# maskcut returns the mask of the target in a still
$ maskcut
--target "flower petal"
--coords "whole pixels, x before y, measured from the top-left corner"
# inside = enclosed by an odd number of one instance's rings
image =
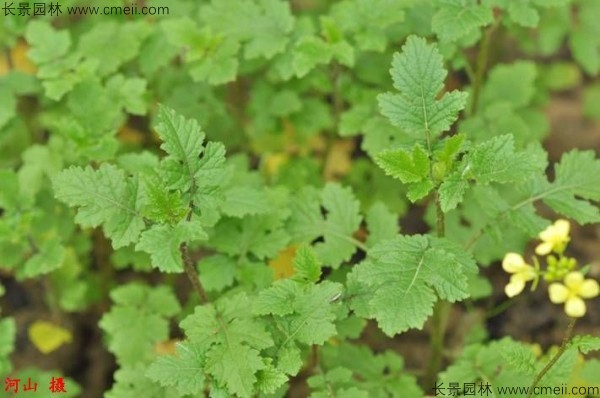
[[[519,273],[520,277],[526,281],[530,281],[534,279],[536,277],[536,273],[534,268],[531,266],[527,265],[527,268],[526,268],[520,272]]]
[[[564,278],[564,284],[569,288],[575,292],[577,292],[580,288],[580,287],[584,280],[584,277],[582,273],[577,271],[575,271],[568,273]]]
[[[600,289],[599,285],[597,281],[593,279],[586,279],[580,286],[579,290],[578,295],[584,298],[594,298],[600,294]]]
[[[570,231],[570,225],[569,221],[562,219],[558,219],[554,224],[555,234],[559,237],[564,241],[568,240],[568,238]]]
[[[569,295],[569,290],[563,284],[557,283],[550,284],[548,289],[550,301],[557,304],[562,303],[566,301]]]
[[[555,236],[555,228],[554,224],[552,224],[539,233],[538,238],[539,236],[539,239],[545,242],[552,241],[554,236]]]
[[[585,315],[586,309],[586,304],[581,298],[577,297],[573,297],[566,301],[565,310],[566,314],[572,317],[581,317]]]
[[[526,264],[524,258],[519,254],[510,252],[505,255],[502,264],[502,266],[505,271],[509,273],[514,273],[519,272],[523,269]]]
[[[515,274],[511,279],[509,283],[505,286],[505,292],[508,297],[513,297],[517,295],[521,292],[522,292],[525,286],[525,282],[523,279],[519,278],[514,278]]]
[[[539,255],[545,255],[549,254],[552,250],[553,246],[551,243],[547,242],[544,242],[540,244],[535,248],[535,253]]]

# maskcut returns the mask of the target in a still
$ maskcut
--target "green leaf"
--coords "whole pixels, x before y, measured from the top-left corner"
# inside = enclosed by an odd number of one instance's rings
[[[256,388],[260,391],[269,394],[275,393],[277,389],[283,385],[288,381],[288,377],[278,369],[271,364],[272,360],[268,358],[263,361],[265,361],[265,368],[259,371],[257,375],[257,381]]]
[[[394,239],[381,242],[369,250],[367,260],[354,268],[351,274],[351,279],[364,286],[369,293],[351,304],[355,307],[367,304],[369,311],[369,317],[376,319],[381,329],[389,336],[406,331],[411,328],[421,328],[428,316],[432,314],[433,306],[437,299],[436,295],[443,299],[453,302],[468,298],[468,274],[476,273],[477,267],[471,256],[458,245],[448,240],[435,238],[428,236],[416,235],[412,236],[399,236]]]
[[[320,197],[314,189],[306,188],[292,201],[291,207],[292,215],[290,219],[289,228],[292,240],[296,242],[310,242],[319,237],[324,236],[324,242],[319,242],[314,245],[318,258],[326,264],[336,268],[344,261],[348,261],[356,250],[353,235],[360,225],[362,218],[359,213],[359,204],[351,190],[336,183],[328,183],[321,193]],[[327,213],[325,220],[321,214],[321,204]]]
[[[134,398],[138,397],[155,398],[180,398],[181,394],[175,389],[171,388],[163,388],[157,383],[153,383],[145,374],[147,367],[141,364],[136,365],[120,367],[114,374],[114,382],[110,390],[105,393],[105,398]]]
[[[251,253],[259,259],[270,258],[276,257],[279,252],[286,246],[289,241],[289,236],[283,228],[283,223],[289,214],[288,210],[283,208],[272,202],[272,208],[270,213],[262,215],[251,216],[247,216],[241,219],[235,218],[224,218],[215,226],[214,233],[211,235],[210,244],[222,252],[232,256],[246,256]]]
[[[202,258],[198,264],[198,267],[200,278],[202,285],[206,291],[221,291],[225,288],[231,286],[234,282],[237,265],[236,260],[224,255],[217,254],[206,258]]]
[[[458,204],[462,201],[463,197],[469,186],[469,182],[458,172],[455,172],[447,177],[440,186],[439,191],[440,203],[442,211],[445,213],[457,207]]]
[[[537,77],[537,70],[536,66],[533,62],[525,61],[518,61],[511,64],[501,64],[497,65],[491,70],[486,83],[482,91],[482,101],[486,104],[496,103],[501,101],[507,103],[512,109],[516,109],[524,107],[530,104],[535,93],[535,85]]]
[[[415,137],[423,138],[429,135],[436,136],[449,129],[458,116],[458,112],[465,107],[467,94],[463,92],[454,91],[443,95],[438,99],[440,91],[444,88],[444,81],[448,72],[443,68],[442,58],[435,45],[428,45],[424,39],[414,36],[410,36],[402,48],[402,53],[394,54],[391,72],[395,87],[400,94],[385,93],[378,96],[379,105],[382,113],[394,124]]]
[[[472,32],[493,22],[493,15],[491,7],[480,4],[472,0],[445,0],[439,2],[440,6],[432,21],[432,29],[442,41],[455,41],[472,33]]]
[[[174,110],[161,106],[158,114],[155,128],[163,142],[160,147],[169,155],[162,163],[163,168],[166,172],[170,188],[175,188],[184,190],[189,190],[195,182],[196,176],[200,169],[200,162],[197,160],[204,150],[203,144],[205,135],[195,119],[186,119],[182,116],[176,114]]]
[[[245,47],[244,52],[245,58],[250,59],[259,57],[270,58],[283,51],[289,39],[287,35],[293,30],[294,19],[290,11],[290,7],[287,2],[279,0],[219,0],[213,2],[203,10],[202,15],[207,25],[223,36],[244,43]]]
[[[262,190],[246,186],[234,186],[224,191],[225,201],[221,207],[224,214],[235,217],[242,217],[248,215],[252,215],[268,213],[270,211],[268,198],[264,190]]]
[[[180,310],[180,306],[170,288],[164,286],[152,288],[141,284],[134,283],[113,289],[109,295],[115,303],[109,312],[102,317],[99,324],[102,330],[108,335],[108,348],[117,358],[117,362],[122,365],[132,365],[142,362],[154,356],[153,348],[156,343],[166,340],[169,336],[169,323],[167,318],[176,315]]]
[[[508,10],[510,18],[516,23],[522,26],[527,27],[533,28],[537,26],[539,22],[540,17],[538,11],[527,2],[514,2],[509,2]]]
[[[392,212],[381,202],[376,202],[369,210],[366,215],[366,221],[369,232],[369,236],[366,242],[367,247],[371,247],[382,240],[391,239],[397,235],[399,231],[399,225],[398,216]]]
[[[282,346],[298,342],[306,345],[317,344],[321,345],[328,339],[337,333],[334,322],[337,317],[334,310],[335,300],[343,292],[341,284],[326,281],[316,285],[303,286],[292,280],[279,280],[271,287],[261,292],[255,302],[255,313],[263,315],[268,314],[276,315],[277,329],[281,331],[284,336]]]
[[[205,360],[203,352],[192,344],[186,343],[178,343],[176,347],[176,355],[166,355],[160,356],[149,366],[146,376],[155,381],[160,383],[163,387],[175,387],[181,395],[194,394],[200,394],[204,389],[205,380],[203,367]]]
[[[600,350],[600,337],[588,335],[579,335],[581,336],[576,336],[571,340],[570,345],[572,347],[577,347],[582,354],[587,354],[591,352]]]
[[[553,182],[545,187],[538,195],[549,206],[561,214],[571,217],[582,224],[600,221],[600,212],[598,206],[589,201],[600,201],[600,160],[596,158],[594,151],[580,151],[574,150],[565,154],[561,158],[560,163],[555,166],[555,178]]]
[[[514,139],[512,135],[501,135],[493,138],[478,145],[469,153],[463,173],[472,176],[479,184],[486,184],[493,182],[506,183],[524,181],[542,173],[546,164],[545,152],[533,149],[516,152],[514,146]]]
[[[321,273],[321,265],[314,252],[309,246],[303,245],[297,251],[294,260],[294,268],[295,272],[292,278],[296,281],[304,283],[315,283],[320,279]]]
[[[151,220],[163,223],[174,223],[184,218],[189,210],[188,205],[183,202],[180,191],[172,191],[165,189],[163,179],[152,171],[142,174],[143,187],[146,194],[146,204],[144,208],[144,215]]]
[[[82,35],[78,45],[78,50],[89,59],[93,59],[98,61],[98,73],[102,76],[107,76],[116,71],[125,63],[134,59],[139,53],[140,47],[143,41],[151,32],[149,24],[140,20],[135,22],[122,21],[118,23],[114,21],[98,22],[87,32]]]
[[[390,40],[387,34],[386,30],[401,22],[405,19],[405,11],[414,4],[414,0],[379,0],[376,7],[368,0],[345,0],[334,3],[331,9],[330,14],[336,24],[343,32],[350,33],[353,37],[359,49],[365,51],[372,51],[383,52]]]
[[[146,80],[139,78],[126,78],[122,75],[119,74],[112,77],[106,83],[107,88],[112,92],[119,104],[128,112],[135,115],[144,115],[147,110],[147,102],[145,96],[147,92],[147,84]]]
[[[23,267],[23,269],[18,271],[17,276],[19,279],[30,278],[42,275],[47,274],[59,268],[63,265],[63,261],[65,254],[65,249],[58,239],[53,239],[45,242],[39,247],[39,251],[26,261]]]
[[[384,170],[386,174],[398,179],[405,183],[419,182],[428,178],[430,162],[427,153],[423,150],[421,146],[417,144],[413,148],[412,153],[402,149],[398,149],[385,151],[377,155],[375,160],[380,167]]]
[[[341,396],[349,398],[367,398],[370,396],[367,392],[356,387],[350,370],[340,367],[338,367],[324,374],[318,374],[311,377],[306,381],[313,391],[310,396],[316,398],[325,398],[333,396]]]
[[[413,398],[421,398],[425,395],[418,386],[416,378],[405,371],[403,358],[390,350],[376,354],[367,346],[348,342],[334,345],[326,345],[320,349],[322,366],[329,370],[340,366],[352,371],[353,375],[352,385],[368,391],[370,396],[376,397]]]
[[[205,372],[211,376],[217,384],[226,388],[229,393],[238,395],[242,397],[251,397],[254,392],[254,386],[257,381],[257,372],[266,367],[260,356],[260,350],[264,349],[273,345],[273,341],[269,333],[265,331],[263,326],[248,310],[248,298],[244,292],[229,298],[221,298],[213,304],[196,307],[194,313],[185,318],[180,325],[184,330],[191,343],[195,344],[203,351],[206,358]]]
[[[16,324],[14,318],[9,318],[5,317],[0,320],[0,371],[7,373],[12,370],[12,364],[10,359],[10,355],[14,349],[16,337]]]
[[[32,60],[38,65],[57,60],[64,56],[68,51],[71,45],[71,38],[68,31],[64,30],[60,31],[55,30],[48,22],[39,20],[33,20],[27,26],[25,37],[31,47],[28,56]]]
[[[163,224],[157,224],[142,233],[138,243],[135,246],[136,250],[143,251],[151,255],[152,266],[164,272],[183,272],[183,267],[182,256],[180,248],[183,243],[187,243],[198,240],[206,240],[208,236],[199,221],[185,221],[185,220],[174,226]]]
[[[88,166],[84,169],[80,167],[74,167],[64,170],[54,177],[53,186],[56,198],[61,201],[73,207],[78,207],[75,221],[85,227],[95,227],[102,225],[105,235],[112,240],[112,244],[115,249],[125,246],[137,240],[141,231],[145,227],[141,212],[144,202],[144,194],[139,188],[137,179],[126,177],[123,171],[111,165],[103,164],[97,171]]]
[[[293,65],[294,71],[297,77],[303,77],[307,74],[319,64],[326,64],[330,62],[332,55],[332,50],[328,43],[318,37],[310,36],[306,36],[297,42],[294,51]]]
[[[569,41],[569,46],[574,58],[582,67],[585,72],[590,75],[596,75],[600,69],[600,38],[599,34],[600,30],[597,22],[600,15],[600,5],[597,1],[591,0],[583,0],[578,2],[577,15],[577,23],[572,26]]]

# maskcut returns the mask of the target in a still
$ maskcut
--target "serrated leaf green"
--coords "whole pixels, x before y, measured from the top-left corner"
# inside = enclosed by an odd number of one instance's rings
[[[600,212],[598,206],[589,201],[600,201],[600,160],[596,158],[593,151],[580,151],[574,150],[563,155],[560,161],[555,167],[555,180],[538,194],[543,201],[555,210],[564,215],[573,218],[582,224],[600,221]]]
[[[134,283],[114,289],[110,294],[115,304],[108,313],[104,314],[99,324],[102,330],[107,334],[109,350],[117,357],[117,362],[122,365],[134,365],[153,357],[153,345],[167,339],[169,335],[169,324],[167,319],[180,311],[179,305],[171,290],[165,286],[153,288],[143,285]]]
[[[209,238],[199,221],[183,221],[174,226],[163,224],[157,224],[142,233],[138,242],[135,246],[136,250],[144,251],[150,255],[152,262],[152,266],[164,272],[183,272],[183,263],[181,251],[181,244]]]
[[[185,331],[186,335],[191,342],[199,347],[206,357],[206,364],[205,371],[212,377],[216,383],[224,388],[232,394],[236,394],[241,397],[252,397],[254,389],[254,385],[257,381],[257,372],[267,367],[261,359],[260,350],[264,349],[273,345],[273,341],[270,335],[259,321],[254,318],[248,307],[248,298],[244,292],[229,298],[222,298],[213,304],[196,307],[194,313],[185,318],[180,325]]]
[[[137,241],[140,233],[145,227],[141,212],[144,202],[145,196],[136,179],[127,177],[123,171],[114,166],[107,164],[103,164],[96,170],[90,168],[72,167],[61,172],[53,178],[53,185],[56,198],[73,207],[78,207],[76,222],[86,227],[96,227],[101,225],[107,237],[112,240],[112,245],[116,249]]]
[[[455,41],[465,36],[469,35],[473,31],[490,24],[493,20],[493,15],[492,10],[489,6],[481,4],[473,0],[445,0],[440,2],[440,7],[434,16],[432,22],[432,28],[441,40],[448,41]]]
[[[435,45],[426,43],[425,39],[414,36],[410,36],[402,48],[402,53],[395,53],[392,63],[392,68],[390,72],[394,82],[394,86],[400,94],[385,93],[378,96],[380,110],[394,125],[400,127],[406,132],[420,139],[430,136],[434,137],[449,129],[458,116],[458,112],[466,106],[467,93],[456,91],[443,94],[438,100],[439,93],[444,87],[444,83],[447,73],[443,66],[442,58]]]
[[[205,359],[202,351],[198,349],[193,344],[183,343],[178,343],[176,347],[176,355],[167,355],[159,356],[149,367],[145,375],[165,387],[175,387],[181,395],[192,394],[200,394],[204,389],[205,380],[204,373],[204,365]]]
[[[427,154],[420,145],[414,145],[412,153],[402,149],[388,150],[381,153],[376,156],[376,163],[389,175],[400,180],[404,183],[411,183],[420,182],[429,177],[429,171],[430,161]]]
[[[372,293],[360,298],[352,306],[362,305],[361,301],[367,304],[369,311],[369,317],[376,319],[381,329],[389,336],[414,328],[420,328],[432,312],[437,296],[453,302],[468,298],[467,275],[476,272],[475,262],[461,247],[447,240],[418,235],[400,236],[393,239],[381,242],[369,250],[367,260],[356,267],[352,272],[359,284],[363,284]]]
[[[308,188],[303,190],[292,202],[289,229],[292,240],[296,242],[310,242],[320,236],[324,237],[324,242],[318,242],[313,246],[318,257],[324,264],[337,268],[343,262],[348,260],[356,250],[352,235],[358,228],[362,220],[359,211],[359,204],[351,190],[336,183],[330,183],[325,186],[320,195],[316,190]],[[324,220],[321,212],[321,206],[326,210],[327,214]]]

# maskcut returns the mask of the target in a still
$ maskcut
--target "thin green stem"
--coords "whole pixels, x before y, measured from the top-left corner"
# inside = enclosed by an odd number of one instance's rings
[[[473,94],[469,112],[471,116],[477,113],[481,89],[482,89],[484,78],[487,68],[489,57],[489,52],[492,35],[499,23],[496,20],[489,28],[485,30],[483,38],[480,44],[476,62],[476,67],[473,84]]]
[[[427,389],[435,385],[436,378],[442,364],[444,345],[444,338],[446,333],[449,315],[451,308],[451,304],[439,298],[434,307],[431,321],[430,340],[431,353],[426,370],[424,380]],[[445,237],[445,217],[441,208],[441,204],[438,192],[436,190],[435,195],[436,217],[436,235],[440,238]]]
[[[535,388],[547,373],[556,363],[564,353],[566,351],[568,344],[571,339],[576,321],[577,318],[571,318],[570,322],[565,333],[563,340],[559,349],[557,352],[540,372],[537,374],[529,388],[528,394],[526,398],[531,398],[532,395]]]

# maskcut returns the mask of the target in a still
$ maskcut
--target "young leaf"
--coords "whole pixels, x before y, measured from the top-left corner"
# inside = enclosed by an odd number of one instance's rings
[[[321,275],[321,264],[318,260],[313,250],[308,246],[302,246],[297,251],[294,260],[294,268],[295,272],[293,278],[296,281],[304,283],[314,283],[318,281]]]
[[[402,48],[402,53],[395,53],[393,59],[391,73],[395,87],[400,94],[385,93],[378,96],[379,105],[382,113],[394,124],[413,136],[423,139],[427,136],[436,136],[449,129],[458,116],[458,112],[466,106],[467,93],[455,91],[443,95],[438,99],[440,91],[444,88],[444,81],[448,72],[443,68],[443,60],[435,45],[428,45],[425,39],[410,35]]]
[[[376,163],[384,170],[386,174],[398,179],[405,183],[421,182],[423,180],[428,178],[430,161],[428,155],[418,144],[413,147],[412,153],[408,151],[401,149],[388,150],[381,153],[376,156]]]

